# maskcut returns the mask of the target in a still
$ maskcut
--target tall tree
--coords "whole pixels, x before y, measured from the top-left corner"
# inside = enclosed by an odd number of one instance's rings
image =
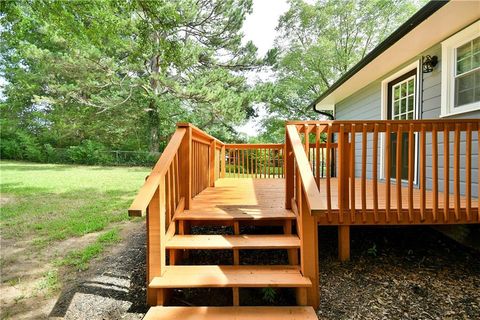
[[[312,4],[299,0],[289,0],[290,8],[280,19],[277,29],[279,35],[275,42],[275,46],[269,53],[269,60],[276,73],[276,80],[270,83],[262,84],[265,94],[264,99],[267,104],[269,117],[266,121],[267,135],[281,137],[279,119],[310,119],[318,117],[308,105],[348,70],[417,10],[419,3],[412,0],[319,0]]]
[[[168,138],[176,121],[191,121],[208,130],[217,131],[227,138],[233,133],[231,124],[244,121],[251,112],[252,93],[240,71],[253,68],[261,62],[256,59],[256,49],[251,42],[242,46],[241,28],[245,17],[251,10],[251,0],[168,0],[146,1],[139,0],[57,1],[52,0],[34,1],[2,2],[0,57],[2,64],[0,71],[8,82],[5,92],[6,100],[2,105],[2,117],[10,117],[9,122],[30,130],[34,127],[45,136],[51,135],[60,144],[74,144],[86,138],[94,138],[115,146],[129,144],[134,148],[142,148],[147,140],[149,150],[158,151]]]

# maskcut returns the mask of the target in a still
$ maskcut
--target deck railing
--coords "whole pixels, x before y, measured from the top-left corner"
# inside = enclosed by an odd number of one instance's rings
[[[128,210],[130,216],[141,216],[146,215],[147,221],[147,284],[155,277],[163,275],[167,264],[165,244],[176,232],[176,224],[172,223],[174,216],[190,208],[192,198],[209,186],[214,186],[215,180],[225,173],[225,164],[222,165],[222,157],[225,153],[225,144],[188,123],[179,123],[167,146]],[[150,305],[162,305],[165,298],[165,290],[147,289],[147,300]],[[170,261],[174,261],[176,257],[170,256]],[[179,223],[179,228],[184,227]]]
[[[225,144],[226,151],[225,155],[226,167],[226,173],[228,177],[241,178],[284,178],[284,162],[283,158],[284,148],[284,144]]]
[[[372,223],[387,223],[395,219],[397,223],[411,223],[419,217],[420,222],[447,223],[458,221],[464,217],[468,222],[478,216],[478,203],[472,207],[472,198],[479,198],[480,160],[478,155],[480,123],[479,119],[463,120],[420,120],[398,121],[381,120],[367,121],[325,121],[289,122],[302,134],[305,144],[309,146],[308,151],[311,166],[325,203],[328,220],[337,219],[339,223],[352,224],[359,218],[364,224],[369,217],[368,212],[373,212]],[[336,170],[336,182],[332,181]],[[367,191],[367,181],[371,188]],[[319,180],[324,177],[324,184]],[[309,143],[313,137],[314,143]],[[336,186],[336,192],[331,191]],[[337,160],[332,163],[334,156]]]

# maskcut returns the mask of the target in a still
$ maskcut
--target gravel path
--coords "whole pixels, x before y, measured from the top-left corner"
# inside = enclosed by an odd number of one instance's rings
[[[321,305],[318,314],[321,319],[480,319],[480,254],[456,243],[430,228],[366,228],[352,229],[352,260],[348,263],[339,263],[336,257],[336,228],[319,228]],[[147,309],[145,305],[145,224],[137,223],[124,237],[125,241],[110,252],[109,256],[98,262],[78,280],[61,294],[51,315],[68,319],[141,319]],[[231,299],[225,290],[205,290],[175,291],[172,302],[176,305],[193,305],[206,302],[205,297],[209,297],[207,303],[218,305],[229,303]],[[264,252],[257,252],[248,263],[259,263],[263,260],[283,262],[285,258],[283,254],[274,253],[270,256]],[[279,291],[274,304],[283,304],[292,300],[291,292]],[[203,251],[190,255],[191,260],[202,264],[207,262],[209,253]],[[217,252],[216,261],[231,261],[231,252]],[[261,305],[266,303],[259,292],[252,292],[252,299]]]

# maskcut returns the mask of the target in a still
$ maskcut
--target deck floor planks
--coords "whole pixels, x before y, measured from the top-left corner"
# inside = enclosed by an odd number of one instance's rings
[[[192,210],[186,210],[179,219],[189,219],[194,220],[209,216],[213,219],[252,219],[273,218],[279,217],[294,219],[293,213],[289,210],[284,209],[285,189],[284,179],[225,178],[216,180],[215,187],[209,187],[192,199]],[[426,191],[426,201],[427,215],[424,221],[420,221],[420,201],[421,193],[419,189],[413,189],[414,216],[413,224],[452,223],[459,223],[478,222],[478,200],[473,197],[471,202],[472,210],[472,216],[469,222],[466,218],[466,198],[462,196],[460,202],[461,212],[459,220],[455,220],[453,203],[454,195],[450,194],[449,210],[452,214],[447,222],[443,221],[443,215],[438,215],[438,221],[432,223],[433,191]],[[378,224],[411,224],[408,220],[408,196],[402,196],[403,220],[399,221],[395,219],[397,206],[396,195],[396,183],[391,183],[391,196],[390,207],[391,217],[390,222],[386,222],[385,215],[385,191],[384,182],[378,181],[378,208],[380,216]],[[363,223],[361,217],[362,200],[361,185],[361,179],[355,179],[355,204],[358,218],[351,224],[372,224],[373,219],[369,218]],[[366,180],[366,207],[368,216],[373,216],[373,184],[371,180]],[[331,178],[332,209],[338,200],[337,178]],[[330,224],[326,218],[319,217],[319,224],[331,225],[338,224],[338,210],[333,210],[333,218]],[[326,179],[320,179],[320,191],[322,195],[326,195]],[[443,210],[444,200],[443,193],[439,191],[438,204],[439,210]],[[345,213],[344,222],[350,224],[350,215]],[[402,187],[402,195],[408,195],[408,187]]]

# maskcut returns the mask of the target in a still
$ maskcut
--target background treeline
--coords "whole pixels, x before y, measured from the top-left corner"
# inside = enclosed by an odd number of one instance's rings
[[[281,17],[278,26],[279,35],[272,50],[264,57],[258,57],[256,47],[250,42],[244,42],[241,30],[245,18],[252,10],[252,0],[163,0],[151,1],[131,0],[61,1],[35,0],[1,1],[0,22],[0,75],[6,82],[0,102],[0,157],[33,161],[111,164],[124,158],[108,150],[141,151],[125,157],[125,163],[150,164],[165,146],[178,121],[188,121],[226,142],[246,140],[234,129],[256,115],[259,104],[266,108],[268,115],[263,122],[263,132],[255,140],[274,142],[283,140],[283,120],[318,118],[308,106],[310,102],[414,12],[421,3],[411,0],[322,0],[310,5],[301,0],[290,0],[290,10]],[[273,71],[268,81],[246,81],[265,69]]]

